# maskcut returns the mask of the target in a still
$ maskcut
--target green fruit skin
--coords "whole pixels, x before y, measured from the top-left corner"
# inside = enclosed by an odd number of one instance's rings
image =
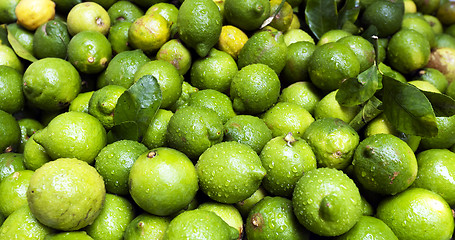
[[[44,239],[46,235],[47,235],[55,231],[55,230],[44,225],[37,220],[34,216],[30,210],[28,205],[24,205],[18,209],[8,216],[0,227],[0,239],[22,239],[20,240]]]
[[[23,158],[24,158],[23,154],[15,153],[9,152],[11,153],[4,153],[0,154],[0,183],[1,183],[3,179],[4,179],[13,173],[19,171],[24,170],[26,169],[23,162]]]
[[[105,202],[98,216],[93,223],[85,228],[85,230],[92,238],[100,240],[122,240],[124,232],[127,226],[134,218],[134,209],[132,204],[125,198],[116,195],[110,194],[106,194],[105,198]]]
[[[22,87],[23,89],[22,80],[23,75],[13,68],[4,65],[0,65],[0,85],[2,86],[0,89],[0,110],[2,110],[12,114],[13,113],[17,112],[23,108],[25,103],[25,98],[23,94]]]
[[[248,215],[252,208],[261,200],[266,196],[267,196],[267,192],[261,187],[259,187],[251,196],[244,200],[239,202],[235,203],[235,207],[238,209],[241,214],[243,218],[247,218]]]
[[[365,139],[360,143],[355,151],[353,162],[355,175],[360,183],[367,189],[380,194],[391,194],[393,195],[402,191],[409,187],[414,181],[417,175],[417,161],[411,148],[405,142],[391,134],[375,134]]]
[[[146,152],[139,156],[131,168],[129,176],[129,185],[130,193],[134,201],[144,210],[152,214],[160,216],[166,216],[177,212],[185,207],[191,202],[199,188],[196,170],[190,159],[182,153],[174,149],[162,147]]]
[[[267,174],[263,179],[262,186],[269,192],[274,195],[286,197],[291,197],[296,183],[306,172],[316,168],[317,167],[315,155],[306,141],[300,138],[295,138],[293,142],[289,142],[282,136],[278,137],[275,137],[266,144],[260,154],[261,161],[263,166],[266,170]]]
[[[204,107],[192,106],[188,106],[177,110],[170,119],[168,124],[167,137],[166,135],[168,146],[169,146],[178,150],[184,153],[191,159],[196,159],[208,148],[213,145],[222,141],[223,137],[223,125],[217,114],[212,110]]]
[[[131,44],[128,43],[128,35],[129,29],[133,23],[129,22],[119,22],[119,23],[112,26],[109,31],[108,39],[111,45],[113,55],[115,55],[125,51],[129,51],[132,50]]]
[[[362,213],[361,198],[359,191],[353,180],[339,170],[328,168],[318,168],[305,173],[297,183],[292,198],[294,213],[301,224],[314,233],[323,236],[338,236],[350,230],[357,222],[360,218]]]
[[[196,208],[198,209],[205,210],[213,212],[223,219],[228,225],[238,230],[239,238],[240,239],[243,234],[244,223],[241,215],[237,208],[230,204],[226,204],[215,202],[208,201],[201,204]]]
[[[258,188],[266,172],[262,165],[259,157],[255,151],[246,145],[236,142],[223,142],[215,145],[206,150],[199,158],[196,167],[200,186],[202,191],[212,199],[218,202],[232,204],[246,199],[254,193]]]
[[[0,182],[0,195],[1,193],[0,202],[0,214],[3,214],[4,216],[8,216],[23,205],[27,205],[27,198],[26,193],[29,186],[30,179],[34,172],[30,170],[20,170],[22,171],[17,171],[7,177]]]
[[[173,115],[174,114],[170,111],[162,109],[159,109],[155,115],[155,116],[151,121],[142,139],[142,143],[150,149],[166,146],[167,141],[166,136],[167,128],[170,120]]]
[[[190,106],[196,106],[205,107],[211,109],[217,113],[219,117],[224,125],[228,120],[236,115],[233,109],[231,100],[228,96],[216,90],[210,89],[205,89],[197,92],[191,95],[188,104]]]
[[[377,218],[369,216],[362,216],[354,227],[346,233],[336,238],[336,240],[340,240],[363,239],[386,240],[398,240],[398,239],[390,228],[381,220]]]
[[[163,217],[147,214],[149,213],[142,213],[131,221],[128,225],[125,231],[124,236],[124,240],[136,240],[159,239],[163,239],[166,230],[171,220],[171,219],[167,217]]]
[[[206,240],[218,240],[222,239],[229,240],[234,240],[238,238],[238,230],[230,226],[214,213],[206,210],[195,209],[190,211],[185,211],[173,219],[170,223],[165,233],[163,240],[183,239]]]
[[[33,52],[35,57],[39,59],[49,57],[53,57],[58,58],[65,59],[67,55],[67,47],[70,41],[70,36],[65,23],[59,20],[51,20],[46,23],[42,25],[35,31],[33,41]]]
[[[21,142],[19,148],[19,152],[23,153],[25,145],[29,138],[36,132],[44,128],[42,124],[38,121],[32,118],[23,118],[17,121],[20,127],[21,131]]]
[[[455,115],[450,117],[436,117],[436,121],[438,128],[438,132],[437,136],[428,138],[423,136],[420,143],[419,148],[423,150],[435,148],[448,148],[455,144]]]
[[[241,6],[245,8],[250,7],[247,9],[239,9],[237,0],[226,0],[224,6],[225,12],[224,12],[226,20],[231,24],[238,27],[243,30],[247,31],[251,31],[259,28],[262,24],[269,16],[271,12],[271,8],[270,4],[268,0],[252,1],[246,1]],[[246,18],[243,14],[247,15]]]
[[[69,231],[71,232],[67,232],[55,233],[46,235],[45,239],[43,240],[93,240],[93,238],[88,235],[87,234],[85,231]]]
[[[286,239],[293,240],[309,240],[310,236],[309,232],[301,226],[294,214],[292,205],[292,201],[286,198],[265,196],[266,197],[256,204],[250,212],[246,221],[245,229],[246,235],[249,240],[257,240],[261,239],[276,240]]]
[[[10,152],[15,149],[20,143],[21,136],[20,127],[15,118],[10,114],[2,110],[0,110],[0,153],[6,152]]]
[[[44,164],[52,160],[44,148],[44,147],[34,141],[34,135],[32,135],[27,142],[24,147],[24,153],[23,151],[24,159],[24,165],[26,169],[35,170],[42,166]]]
[[[136,50],[126,51],[117,54],[111,61],[107,67],[105,72],[106,76],[105,82],[109,85],[117,85],[121,86],[125,88],[129,88],[134,82],[134,76],[136,72],[141,66],[150,61],[150,59],[139,49]]]
[[[213,46],[217,43],[221,33],[222,23],[222,18],[217,6],[212,0],[186,0],[181,5],[178,12],[177,25],[179,35],[181,40],[188,46],[194,49],[200,57],[205,57]]]
[[[238,58],[238,68],[241,69],[245,66],[257,63],[261,63],[269,66],[278,74],[282,71],[286,64],[287,51],[287,47],[284,41],[284,38],[282,33],[278,31],[277,32],[261,31],[251,36],[240,51]]]

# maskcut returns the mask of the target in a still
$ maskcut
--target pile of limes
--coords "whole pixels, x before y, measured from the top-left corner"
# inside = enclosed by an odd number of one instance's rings
[[[0,239],[80,240],[151,239],[249,239],[355,239],[416,240],[451,239],[454,233],[455,177],[455,2],[446,0],[92,0],[0,0]]]

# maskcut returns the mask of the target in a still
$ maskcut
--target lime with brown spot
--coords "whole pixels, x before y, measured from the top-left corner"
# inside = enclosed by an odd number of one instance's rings
[[[169,217],[162,217],[146,213],[142,213],[132,220],[128,225],[125,231],[124,236],[124,240],[137,240],[158,239],[162,239],[167,228],[171,220]]]
[[[111,25],[114,26],[118,23],[123,22],[128,22],[132,23],[133,22],[138,18],[144,15],[144,11],[139,7],[133,3],[129,1],[126,1],[120,0],[111,5],[108,9],[107,12],[110,18]]]
[[[220,36],[217,45],[216,44],[217,49],[218,49],[227,53],[232,56],[234,60],[237,60],[239,54],[244,45],[248,40],[248,36],[240,29],[234,26],[230,25],[224,25],[222,28]]]
[[[21,137],[20,127],[16,120],[14,116],[0,109],[0,153],[8,152],[12,152],[19,146]]]
[[[73,7],[71,9],[67,16],[67,24],[69,33],[73,36],[80,32],[85,31],[95,31],[99,32],[104,35],[108,34],[111,24],[110,17],[108,13],[103,7],[98,4],[94,2],[82,2],[84,3],[79,3]]]
[[[4,179],[15,172],[21,171],[26,169],[23,162],[24,157],[23,154],[8,152],[10,153],[1,153],[0,156],[0,183],[1,183],[3,179]]]
[[[170,36],[170,26],[166,19],[157,13],[145,15],[140,17],[135,20],[129,29],[128,34],[128,42],[133,48],[140,49],[147,53],[154,53],[165,43],[169,40]]]
[[[178,70],[181,75],[185,75],[192,66],[192,58],[191,53],[188,48],[184,46],[180,40],[176,39],[171,39],[161,46],[156,55],[156,60],[163,60],[168,62],[172,64]]]

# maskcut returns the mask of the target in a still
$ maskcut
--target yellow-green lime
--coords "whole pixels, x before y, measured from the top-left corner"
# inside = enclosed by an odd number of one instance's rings
[[[231,25],[233,25],[245,31],[252,31],[258,29],[266,19],[270,16],[271,12],[271,3],[267,0],[225,0],[224,9],[224,16],[227,22]]]
[[[34,135],[32,135],[25,144],[23,153],[24,157],[23,161],[26,168],[26,169],[33,170],[33,171],[37,169],[46,163],[52,160],[44,148],[44,147],[34,141]],[[38,132],[42,130],[38,130],[37,132]]]
[[[289,46],[293,43],[303,41],[309,42],[313,44],[315,44],[314,40],[308,33],[301,29],[299,28],[295,28],[297,29],[291,29],[287,31],[284,32],[284,40],[287,46]]]
[[[133,23],[129,22],[125,21],[126,22],[120,22],[112,26],[109,31],[108,39],[111,45],[112,49],[113,55],[115,55],[122,52],[132,50],[132,46],[129,43],[128,35],[129,29]]]
[[[4,179],[15,172],[21,171],[26,169],[23,162],[24,157],[23,154],[8,152],[10,153],[1,153],[0,156],[0,183],[1,183],[3,179]]]
[[[179,74],[184,75],[186,74],[192,65],[192,57],[190,52],[188,48],[184,46],[180,40],[176,39],[171,39],[161,46],[156,55],[156,60],[163,60],[171,63],[179,72]]]
[[[445,33],[443,33],[435,35],[435,44],[434,48],[440,48],[444,47],[455,48],[455,39],[454,37],[450,35]]]
[[[430,43],[430,47],[434,47],[435,45],[435,34],[431,26],[424,18],[416,17],[408,17],[403,19],[401,29],[411,29],[416,31],[420,33],[425,36],[425,37],[428,41]]]
[[[314,44],[306,41],[297,42],[290,44],[287,48],[287,52],[286,63],[281,73],[280,74],[280,78],[286,83],[290,83],[290,84],[301,81],[309,81],[308,66],[312,55],[316,47]]]
[[[89,92],[79,93],[76,97],[70,104],[68,111],[76,111],[81,112],[88,113],[89,103],[90,100],[94,92],[95,91],[91,91]]]
[[[0,239],[43,239],[49,234],[55,231],[55,230],[42,224],[41,222],[37,220],[30,210],[28,205],[25,205],[18,209],[9,216],[8,216],[0,227]]]
[[[0,65],[0,110],[7,111],[5,112],[13,113],[17,112],[23,108],[25,103],[25,98],[22,89],[23,84],[22,79],[22,74],[16,70],[8,66],[4,65]]]
[[[335,42],[344,37],[351,36],[352,34],[346,31],[339,29],[334,29],[328,31],[322,35],[317,43],[318,46],[323,45],[327,43]]]
[[[18,56],[17,56],[12,48],[6,45],[2,44],[0,44],[0,65],[5,65],[13,68],[19,72],[22,73],[24,72],[24,67]]]
[[[243,218],[246,218],[253,207],[266,196],[268,195],[266,191],[261,187],[259,187],[251,196],[244,200],[235,203],[235,207],[238,209],[241,214]]]
[[[27,197],[26,195],[30,180],[34,172],[30,170],[20,170],[22,171],[17,171],[11,174],[0,182],[0,213],[6,217],[24,205],[27,205]]]
[[[188,106],[197,106],[209,108],[217,113],[219,117],[224,125],[228,120],[236,115],[233,109],[231,101],[228,96],[218,91],[211,89],[205,89],[197,92],[191,95],[188,102]]]
[[[142,139],[142,143],[150,149],[166,146],[167,141],[166,136],[167,129],[170,119],[173,115],[172,111],[162,109],[158,109],[154,117],[151,121]]]
[[[310,113],[313,114],[315,106],[321,99],[321,94],[317,88],[310,82],[304,81],[300,81],[290,85],[283,89],[279,98],[277,102],[289,102],[294,103],[300,106],[305,109]]]
[[[421,80],[426,81],[430,83],[436,87],[440,92],[444,93],[446,90],[448,86],[448,82],[446,78],[439,70],[432,68],[424,68],[418,72],[418,75],[413,79],[416,80]]]
[[[347,123],[349,123],[356,115],[360,111],[360,107],[358,106],[347,107],[340,105],[336,99],[336,94],[338,90],[336,90],[329,93],[323,97],[320,101],[316,103],[313,114],[315,119],[319,119],[324,118],[331,117],[340,119]]]
[[[73,36],[80,32],[90,30],[99,32],[104,35],[107,34],[111,25],[110,17],[107,11],[101,6],[97,3],[93,2],[82,2],[84,3],[79,3],[73,7],[72,7],[67,16],[67,21],[68,29],[69,33]]]
[[[284,32],[290,27],[293,17],[293,9],[291,5],[287,2],[284,2],[280,9],[275,16],[272,21],[269,25],[270,26],[282,32]],[[271,13],[275,13],[278,9],[278,8],[281,4],[281,0],[271,0],[270,3],[270,11]]]
[[[31,118],[22,118],[17,121],[20,127],[21,131],[21,140],[19,148],[19,152],[23,152],[26,143],[33,134],[38,131],[44,127],[38,120]]]
[[[108,8],[107,12],[110,18],[111,25],[114,26],[118,23],[123,22],[128,22],[132,23],[133,22],[138,18],[144,15],[144,11],[139,7],[133,3],[129,1],[119,0],[121,1],[117,1]]]
[[[223,219],[228,225],[238,230],[239,233],[238,238],[239,239],[242,237],[244,232],[243,221],[242,217],[240,213],[234,206],[230,204],[226,204],[215,202],[208,201],[201,204],[196,208],[199,209],[213,212]]]
[[[220,36],[217,45],[216,44],[217,49],[218,49],[227,53],[232,56],[234,60],[237,60],[239,54],[244,45],[248,40],[248,36],[240,29],[234,26],[230,25],[224,25],[222,28]]]
[[[352,228],[346,233],[336,238],[337,240],[360,239],[366,239],[370,238],[378,240],[398,240],[398,239],[390,228],[381,220],[377,218],[370,216],[362,216],[353,228]]]
[[[373,64],[375,60],[375,51],[373,46],[369,41],[362,37],[358,36],[350,36],[342,38],[336,42],[346,44],[355,54],[360,64],[360,72],[362,72],[366,70],[373,65]]]
[[[442,24],[436,16],[425,14],[423,17],[429,24],[433,31],[435,35],[442,34],[444,30]]]
[[[85,231],[65,231],[67,232],[62,232],[49,234],[43,239],[45,240],[93,240],[93,238],[88,235]]]
[[[162,239],[171,219],[167,217],[162,217],[146,213],[142,213],[132,220],[128,225],[125,231],[124,236],[124,240],[137,240],[158,239]]]
[[[116,85],[108,85],[104,87],[95,91],[89,101],[88,112],[91,115],[97,118],[106,129],[111,129],[114,125],[114,113],[117,102],[120,97],[126,90],[124,87]]]
[[[2,110],[0,110],[0,153],[8,152],[12,152],[13,151],[18,147],[20,143],[21,135],[20,127],[16,120],[14,116]]]
[[[157,13],[145,15],[140,17],[135,20],[129,29],[128,34],[128,42],[133,48],[140,49],[147,53],[154,53],[165,43],[169,40],[170,36],[170,26],[164,17]]]

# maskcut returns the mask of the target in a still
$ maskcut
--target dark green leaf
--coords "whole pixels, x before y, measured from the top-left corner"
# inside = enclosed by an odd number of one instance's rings
[[[136,104],[132,94],[127,91],[125,91],[119,98],[117,101],[114,111],[114,125],[118,125],[124,122],[133,121],[135,121],[137,117],[138,108],[139,108]]]
[[[8,37],[7,35],[7,37],[10,44],[15,53],[20,57],[31,62],[34,62],[38,60],[33,56],[33,54],[26,50],[19,42],[9,30],[7,26]]]
[[[455,100],[452,98],[444,94],[432,92],[424,91],[422,91],[431,103],[436,116],[439,117],[449,117],[455,115]]]
[[[371,25],[360,35],[364,38],[369,41],[373,44],[374,44],[372,36],[376,36],[378,35],[378,31],[376,26],[372,25]]]
[[[131,140],[138,141],[139,137],[139,135],[138,126],[136,122],[132,121],[126,121],[114,126],[108,133],[107,135],[108,143],[111,143],[120,140]]]
[[[438,131],[435,114],[434,113],[430,102],[424,94],[417,88],[411,84],[403,83],[387,76],[383,76],[384,96],[383,94],[384,112],[387,118],[397,130],[409,134],[427,137],[432,137],[437,135]]]
[[[310,29],[318,39],[326,32],[333,29],[337,29],[337,21],[338,17],[336,0],[307,0],[305,11],[305,18],[306,22]]]
[[[345,106],[354,106],[362,104],[372,97],[375,93],[378,88],[378,71],[375,64],[363,72],[359,74],[356,78],[351,78],[344,81],[340,86],[339,90],[337,91],[336,98],[340,105]]]
[[[348,21],[352,23],[356,22],[357,19],[360,11],[360,1],[358,0],[346,0],[345,4],[344,5],[339,12],[338,21],[338,28],[342,28],[345,24]]]
[[[382,103],[379,99],[374,96],[373,95],[366,103],[361,110],[349,123],[350,126],[357,131],[358,131],[370,121],[383,112],[382,107]]]
[[[148,127],[150,122],[155,115],[161,104],[162,99],[162,95],[159,84],[155,77],[151,75],[146,75],[141,78],[127,90],[132,96],[138,107],[136,121],[138,125],[140,135],[144,134]]]

